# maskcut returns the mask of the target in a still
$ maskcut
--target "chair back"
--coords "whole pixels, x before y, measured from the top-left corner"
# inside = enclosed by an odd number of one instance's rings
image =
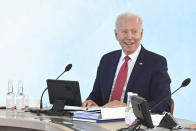
[[[174,112],[174,101],[175,100],[171,99],[171,112],[172,116]]]

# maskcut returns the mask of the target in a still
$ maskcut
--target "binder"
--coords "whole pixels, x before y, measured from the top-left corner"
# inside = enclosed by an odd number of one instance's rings
[[[84,118],[76,117],[71,118],[75,121],[82,121],[87,122],[100,123],[109,122],[113,122],[124,121],[124,118],[114,119],[103,119],[105,120],[101,119],[96,119]]]

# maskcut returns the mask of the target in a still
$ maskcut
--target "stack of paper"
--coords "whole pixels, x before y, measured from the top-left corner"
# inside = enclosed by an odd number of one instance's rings
[[[74,112],[73,119],[73,120],[84,121],[95,122],[97,122],[95,121],[100,119],[100,113],[94,112],[89,112],[82,111],[78,112]]]
[[[125,107],[118,107],[116,108],[101,108],[101,118],[104,119],[114,119],[125,118]]]
[[[71,111],[100,111],[102,107],[94,106],[96,107],[84,107],[70,106],[66,106],[65,105],[64,110]]]
[[[74,120],[81,121],[96,122],[98,123],[103,122],[107,122],[120,121],[124,120],[125,116],[125,107],[120,107],[118,108],[101,108],[101,112],[90,112],[82,111],[74,112],[73,119]],[[119,113],[116,113],[117,112]]]

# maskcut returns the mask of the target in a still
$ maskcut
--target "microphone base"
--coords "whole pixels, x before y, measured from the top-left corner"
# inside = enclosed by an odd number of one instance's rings
[[[63,110],[61,111],[55,111],[52,109],[49,110],[45,109],[46,110],[42,109],[41,110],[39,109],[30,109],[29,112],[39,114],[40,116],[40,113],[45,114],[51,116],[65,116],[69,117],[73,116],[73,113],[72,113],[68,111]]]
[[[176,121],[170,113],[166,113],[164,117],[162,119],[159,125],[157,126],[160,127],[167,128],[168,129],[172,129],[178,125],[177,121]]]
[[[141,123],[142,122],[138,119],[137,119],[131,124],[132,125],[126,128],[122,128],[117,130],[118,131],[146,131],[144,130],[139,128],[138,130],[137,128]]]
[[[49,111],[45,111],[44,114],[51,116],[65,116],[69,117],[73,116],[73,113],[67,111],[63,111],[55,112],[52,110],[47,110]]]
[[[47,111],[43,109],[37,109],[31,108],[33,109],[29,109],[29,112],[34,113],[45,113]]]
[[[55,116],[68,116],[69,117],[73,116],[73,113],[69,112],[64,110],[64,106],[66,102],[65,100],[55,100],[55,101],[52,108],[51,109],[44,112],[46,115]]]

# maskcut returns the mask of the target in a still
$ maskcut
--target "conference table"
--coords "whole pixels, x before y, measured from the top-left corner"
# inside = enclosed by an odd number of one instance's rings
[[[7,111],[5,109],[1,109],[0,112],[0,131],[49,131],[98,131],[114,131],[121,128],[125,127],[125,125],[124,121],[118,122],[94,123],[87,122],[73,121],[71,117],[63,116],[48,116],[43,114],[39,114],[27,112]],[[196,123],[196,122],[180,119],[176,119],[179,123],[179,125],[184,126]],[[169,129],[165,129],[157,127],[153,129],[148,129],[151,130],[157,130],[166,131]]]

